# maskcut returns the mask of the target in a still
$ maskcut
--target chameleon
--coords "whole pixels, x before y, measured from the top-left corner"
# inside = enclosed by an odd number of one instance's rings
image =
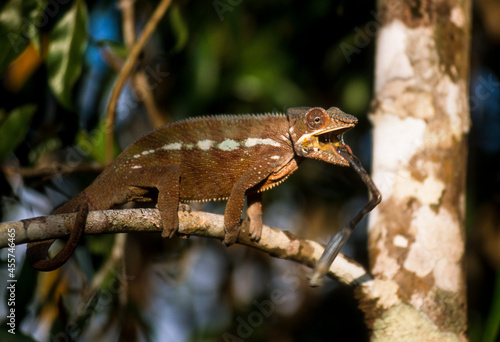
[[[144,136],[128,147],[84,190],[53,213],[56,214],[78,212],[74,227],[65,246],[54,258],[48,259],[47,252],[54,239],[28,243],[27,258],[34,268],[44,271],[54,270],[66,262],[74,251],[82,233],[89,210],[104,210],[131,201],[140,202],[151,201],[156,202],[162,221],[162,237],[172,237],[179,227],[178,210],[180,203],[194,201],[227,200],[224,213],[224,244],[229,246],[237,241],[240,231],[240,222],[246,197],[250,237],[258,242],[262,231],[262,192],[280,184],[292,174],[307,157],[342,166],[349,166],[349,161],[336,151],[339,147],[344,146],[343,135],[357,124],[357,118],[333,107],[326,110],[319,107],[299,107],[288,109],[286,113],[237,115],[220,115],[191,118],[165,125]]]

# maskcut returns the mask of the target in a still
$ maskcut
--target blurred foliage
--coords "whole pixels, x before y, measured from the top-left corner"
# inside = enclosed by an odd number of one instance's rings
[[[0,73],[4,72],[11,61],[18,57],[28,45],[31,42],[35,44],[40,51],[40,32],[36,26],[40,21],[46,4],[42,1],[30,0],[25,1],[21,0],[11,0],[3,3],[0,14],[0,41]]]
[[[87,41],[87,31],[86,27],[87,19],[87,12],[85,3],[81,0],[76,0],[72,7],[56,24],[50,34],[49,41],[50,42],[46,61],[48,76],[48,82],[52,91],[62,105],[69,109],[73,108],[72,93],[72,89],[80,74],[83,62],[83,55]]]
[[[10,113],[4,113],[0,112],[0,163],[6,159],[24,139],[32,117],[36,109],[36,105],[26,105],[15,108]]]
[[[500,276],[500,272],[497,272],[496,278],[494,284],[494,291],[489,314],[488,314],[484,330],[483,341],[488,342],[492,342],[497,341],[500,334]]]
[[[238,332],[251,331],[245,341],[271,340],[322,341],[334,337],[339,340],[366,340],[367,331],[350,289],[336,287],[333,282],[320,291],[307,288],[304,270],[288,263],[282,263],[245,248],[223,248],[216,242],[196,239],[163,241],[157,236],[135,236],[127,241],[126,273],[110,268],[84,306],[79,306],[75,294],[96,280],[100,267],[110,259],[113,237],[87,239],[87,248],[78,249],[79,270],[74,267],[50,279],[38,277],[30,267],[18,265],[18,332],[12,341],[30,340],[27,335],[61,337],[115,339],[122,334],[154,340],[160,333],[183,340],[201,341],[238,340]],[[365,165],[370,166],[371,148],[368,114],[373,90],[374,29],[379,25],[374,2],[326,1],[181,1],[175,0],[142,54],[136,70],[146,73],[148,89],[166,122],[205,114],[281,112],[292,106],[337,106],[360,119],[359,126],[344,137]],[[57,171],[77,170],[89,163],[104,163],[104,114],[112,84],[127,55],[118,0],[83,1],[11,0],[0,4],[0,162],[7,166],[20,166],[36,170],[46,166]],[[482,248],[484,241],[492,241],[500,229],[494,212],[499,212],[499,130],[498,53],[499,43],[492,28],[482,28],[482,18],[495,12],[486,10],[492,1],[483,0],[475,19],[471,89],[472,128],[469,155],[468,228],[469,238],[471,341],[492,341],[498,336],[500,288],[498,278],[498,249]],[[265,222],[323,241],[355,212],[367,197],[363,184],[348,170],[309,161],[284,184],[264,195]],[[56,171],[53,177],[14,178],[2,173],[0,181],[2,198],[1,216],[13,219],[26,215],[48,214],[40,208],[53,207],[77,193],[97,175],[91,173],[73,174],[63,179]],[[148,111],[131,81],[124,90],[118,105],[116,130],[121,149],[152,128]],[[366,236],[362,225],[343,251],[366,264]],[[136,1],[134,26],[139,34],[158,1]],[[257,324],[263,305],[279,290],[285,299],[273,307],[273,313]],[[60,313],[48,321],[42,307],[49,305]],[[204,208],[221,213],[224,204],[210,204]],[[64,278],[72,287],[56,286]],[[51,296],[39,299],[40,288]],[[491,90],[484,100],[484,87]],[[34,315],[39,313],[45,327]]]

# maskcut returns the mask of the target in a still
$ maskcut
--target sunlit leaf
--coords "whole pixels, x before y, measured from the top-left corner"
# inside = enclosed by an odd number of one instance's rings
[[[28,129],[30,121],[36,109],[36,105],[25,105],[12,110],[9,114],[5,115],[0,118],[0,162],[3,162],[15,149],[23,140]]]
[[[42,24],[43,13],[45,5],[45,1],[35,0],[11,0],[4,4],[0,11],[0,38],[0,74],[4,72],[10,62],[22,53],[28,45],[31,40],[39,50],[40,47],[39,36],[39,31],[38,26]]]
[[[49,85],[52,91],[61,104],[70,110],[73,106],[72,101],[72,89],[81,72],[84,53],[88,38],[86,27],[87,27],[87,11],[85,3],[80,0],[74,2],[71,8],[58,22],[51,33],[48,53],[46,62],[48,71],[49,81]]]
[[[41,55],[41,41],[40,28],[41,28],[48,23],[48,19],[47,14],[45,11],[47,4],[47,0],[24,0],[23,3],[22,33],[33,42]]]

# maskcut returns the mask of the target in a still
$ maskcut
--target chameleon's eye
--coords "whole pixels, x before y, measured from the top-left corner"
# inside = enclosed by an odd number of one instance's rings
[[[315,129],[313,130],[320,128],[325,122],[327,118],[326,114],[323,110],[319,109],[311,109],[306,115],[305,119],[309,129]]]

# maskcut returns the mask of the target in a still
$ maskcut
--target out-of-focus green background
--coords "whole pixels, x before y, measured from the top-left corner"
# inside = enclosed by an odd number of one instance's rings
[[[41,310],[45,304],[35,295],[44,289],[44,280],[23,262],[24,246],[17,247],[17,335],[5,335],[6,325],[2,322],[0,334],[14,341],[27,341],[31,337],[60,341],[69,336],[85,340],[101,337],[114,340],[135,334],[154,341],[285,341],[366,340],[369,335],[351,289],[329,281],[322,289],[310,289],[307,284],[307,269],[237,245],[227,249],[217,241],[198,239],[163,241],[159,236],[130,236],[128,240],[129,287],[118,270],[111,270],[86,310],[75,304],[81,289],[88,285],[109,256],[113,243],[113,236],[88,237],[77,255],[81,268],[65,279],[67,298],[61,302],[57,319]],[[345,135],[345,140],[369,170],[371,157],[369,110],[373,94],[375,37],[381,21],[374,2],[331,1],[265,1],[219,0],[213,1],[174,1],[144,50],[135,69],[145,74],[147,92],[152,94],[156,111],[165,122],[207,114],[283,112],[293,106],[336,106],[359,118],[359,126]],[[6,221],[47,214],[92,181],[97,174],[86,166],[104,164],[104,114],[114,81],[128,53],[124,41],[120,6],[127,1],[78,1],[10,0],[0,4],[0,163],[5,171],[0,174],[1,220]],[[500,323],[500,167],[500,123],[499,56],[500,30],[493,15],[500,10],[496,1],[474,1],[474,23],[471,48],[470,104],[473,126],[470,134],[467,208],[469,313],[471,341],[495,341]],[[287,182],[264,194],[264,223],[324,242],[366,202],[366,189],[351,170],[308,160]],[[150,108],[144,105],[143,96],[128,82],[117,106],[116,138],[119,151],[154,127]],[[367,266],[365,222],[362,223],[343,251]],[[138,0],[133,21],[139,34],[158,2]],[[6,250],[1,251],[0,279],[7,284]],[[199,209],[222,213],[225,203],[211,203]],[[2,284],[1,318],[7,311],[7,292]],[[23,178],[7,170],[23,167]],[[34,312],[52,323],[40,323]],[[39,171],[44,167],[50,171],[48,175]]]

